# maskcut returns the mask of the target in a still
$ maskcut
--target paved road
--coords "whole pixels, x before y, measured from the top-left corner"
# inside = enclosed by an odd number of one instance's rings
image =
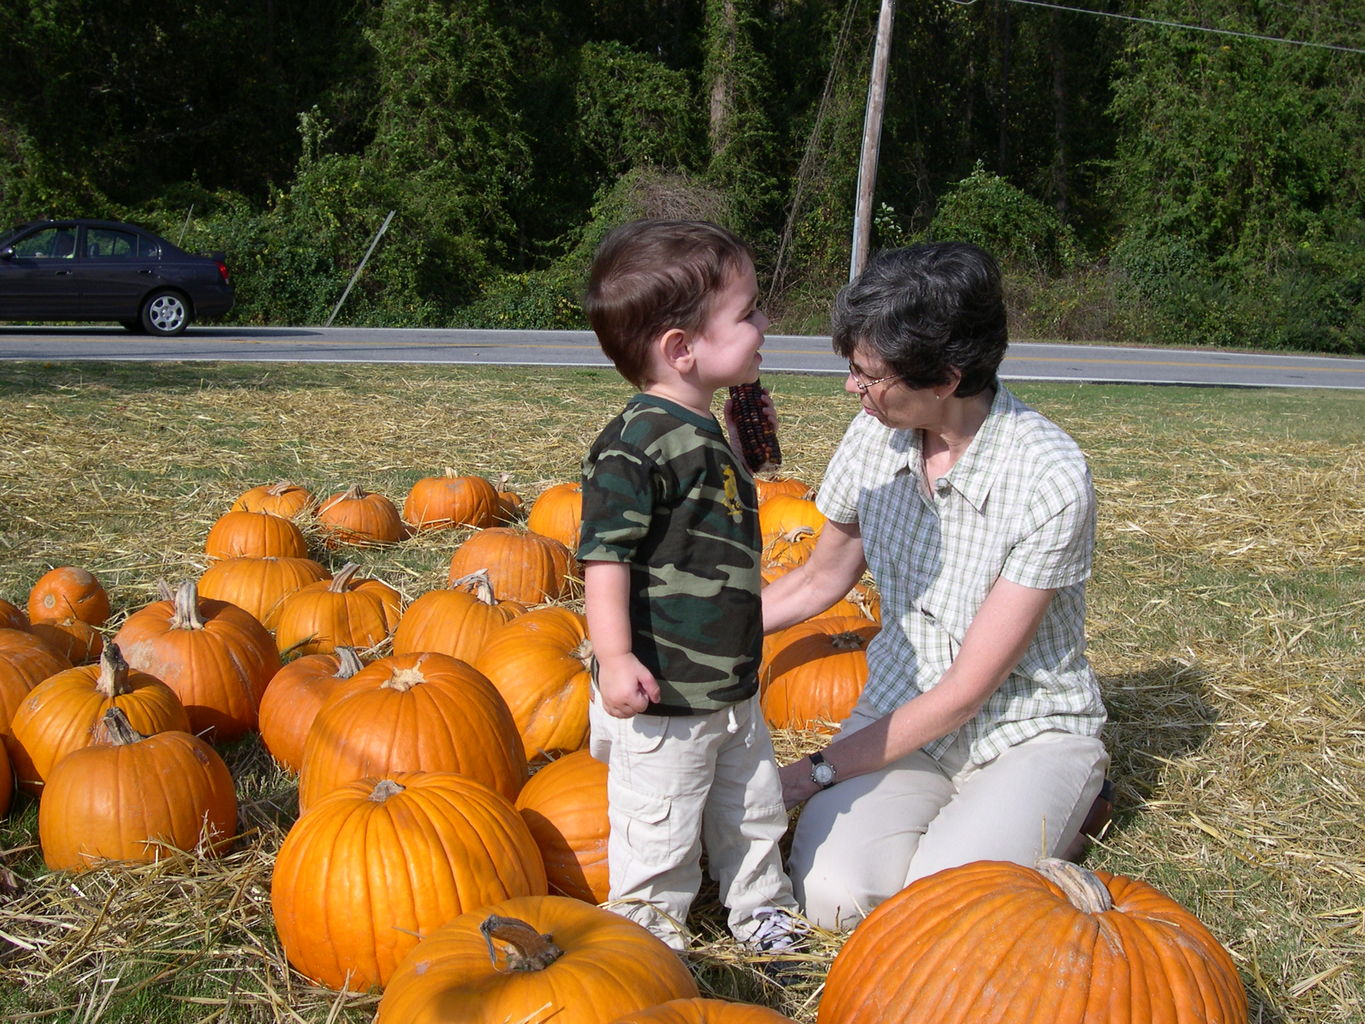
[[[130,334],[117,327],[0,327],[0,360],[218,360],[284,362],[348,362],[608,366],[590,331],[550,331],[546,332],[406,329],[197,327],[179,338],[161,339]],[[1020,342],[1011,344],[1001,372],[1006,379],[1063,380],[1227,386],[1365,389],[1365,359],[1215,351]],[[829,337],[770,335],[763,350],[764,372],[844,373],[844,364],[832,354]]]

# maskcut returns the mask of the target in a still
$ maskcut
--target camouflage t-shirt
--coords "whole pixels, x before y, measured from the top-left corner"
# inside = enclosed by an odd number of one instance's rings
[[[656,676],[662,699],[647,710],[652,714],[691,714],[712,711],[749,698],[755,693],[762,642],[760,591],[760,536],[753,479],[731,450],[717,421],[658,397],[640,394],[603,430],[584,459],[582,524],[577,554],[580,560],[622,562],[630,564],[630,612],[634,655]]]

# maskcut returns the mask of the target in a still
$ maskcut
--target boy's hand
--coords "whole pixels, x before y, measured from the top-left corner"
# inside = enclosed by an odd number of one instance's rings
[[[651,702],[657,702],[661,695],[657,682],[647,668],[633,655],[629,654],[605,660],[598,658],[598,688],[603,707],[609,715],[619,718],[628,718],[645,711]]]

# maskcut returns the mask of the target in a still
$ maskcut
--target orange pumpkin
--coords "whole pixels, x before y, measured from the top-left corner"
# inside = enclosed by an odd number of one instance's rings
[[[205,552],[212,560],[242,557],[278,557],[303,558],[307,556],[307,542],[300,528],[291,520],[266,512],[229,511],[217,519],[208,532],[205,542]]]
[[[377,1024],[435,1024],[456,1021],[466,1024],[503,1024],[510,1022],[552,1021],[556,1024],[598,1024],[658,1003],[699,994],[690,972],[675,952],[640,925],[616,913],[580,901],[552,895],[508,899],[456,917],[419,942],[401,961],[379,1001]]]
[[[277,852],[270,894],[277,929],[288,961],[309,979],[336,989],[363,990],[388,983],[400,959],[424,936],[462,913],[514,896],[543,896],[547,890],[545,872],[528,829],[507,799],[476,781],[451,772],[416,772],[353,781],[333,791],[296,821]]]
[[[187,580],[171,593],[129,615],[113,638],[130,666],[153,675],[174,690],[189,712],[191,731],[216,743],[229,743],[257,727],[259,702],[270,679],[280,669],[280,658],[268,630],[248,612],[225,602],[199,598],[195,580]]]
[[[61,566],[48,571],[36,581],[29,593],[27,610],[30,622],[55,621],[74,618],[97,626],[103,624],[110,614],[110,602],[104,587],[94,575],[82,568],[71,566]]]
[[[116,644],[111,644],[103,651],[99,665],[73,668],[52,675],[33,688],[13,716],[10,735],[4,740],[20,787],[37,796],[56,764],[71,751],[96,743],[109,742],[104,716],[112,708],[120,708],[132,728],[149,735],[168,730],[189,731],[189,716],[176,694],[162,680],[130,668]]]
[[[0,735],[8,735],[13,715],[34,686],[50,676],[72,667],[70,660],[39,637],[25,631],[0,628]]]
[[[453,582],[452,588],[431,590],[417,597],[403,613],[393,636],[393,652],[399,654],[429,651],[444,653],[472,664],[494,630],[526,611],[526,606],[518,602],[496,600],[486,572],[481,572]]]
[[[527,519],[527,528],[536,533],[559,541],[572,551],[577,550],[582,511],[582,489],[579,481],[557,483],[543,491],[532,504]]]
[[[807,560],[814,548],[818,534],[814,527],[802,524],[775,536],[765,544],[762,554],[763,565],[795,567]]]
[[[456,771],[478,780],[513,801],[527,779],[528,771],[511,713],[491,682],[464,662],[438,653],[421,653],[380,658],[353,675],[329,698],[318,713],[305,741],[300,773],[299,805],[302,812],[330,791],[356,778],[381,777],[396,771]]]
[[[329,573],[320,563],[310,558],[241,556],[219,560],[211,564],[198,579],[200,597],[228,602],[250,613],[269,629],[273,629],[279,605],[283,598],[308,584],[329,579]]]
[[[307,510],[314,503],[314,497],[310,489],[283,479],[273,484],[253,487],[242,493],[232,504],[231,511],[265,512],[290,519]]]
[[[757,1005],[731,1002],[718,999],[699,997],[673,1000],[617,1018],[612,1024],[793,1024],[791,1019],[773,1010]]]
[[[832,732],[834,725],[843,720],[856,704],[867,678],[866,646],[881,629],[878,624],[860,616],[815,618],[788,628],[781,633],[781,645],[774,649],[761,670],[762,706],[765,718],[772,728]]]
[[[810,486],[796,478],[780,477],[760,474],[755,477],[757,499],[760,504],[775,496],[786,496],[804,499],[812,498],[814,491]]]
[[[341,646],[334,653],[305,655],[282,666],[267,685],[259,707],[259,729],[262,740],[275,760],[291,772],[297,773],[301,766],[304,746],[309,731],[321,707],[344,683],[364,667],[355,648]]]
[[[591,685],[591,648],[583,615],[564,606],[558,605],[532,609],[493,631],[473,663],[498,689],[513,714],[528,761],[580,749],[587,743],[589,696]]]
[[[517,797],[516,807],[526,822],[543,858],[550,891],[595,904],[606,902],[609,892],[607,849],[610,831],[606,801],[607,766],[581,749],[551,761],[532,775]]]
[[[27,614],[22,608],[6,600],[0,599],[0,628],[13,629],[28,631],[30,624]]]
[[[79,871],[101,866],[106,861],[151,863],[177,849],[215,855],[226,849],[236,832],[237,804],[232,776],[223,760],[207,742],[187,732],[166,731],[145,737],[132,728],[121,710],[112,707],[104,718],[110,741],[73,750],[56,764],[47,780],[39,806],[38,833],[45,862],[50,869]]]
[[[276,640],[280,652],[294,651],[299,654],[331,653],[341,646],[349,646],[364,650],[376,646],[388,637],[401,619],[402,599],[397,590],[377,579],[357,576],[359,563],[348,563],[329,580],[307,584],[282,598],[274,613]]]
[[[809,542],[813,545],[825,521],[814,500],[778,494],[759,504],[759,519],[763,548],[767,548],[780,538],[803,526],[813,531]]]
[[[832,962],[819,1008],[818,1024],[863,1024],[870,1021],[895,1021],[910,1024],[976,1024],[982,1020],[1111,1024],[1247,1024],[1248,1010],[1244,989],[1230,956],[1196,917],[1146,883],[1048,858],[1035,869],[1005,862],[978,861],[921,878],[875,908],[854,930]]]
[[[30,632],[64,655],[74,664],[87,664],[98,659],[104,647],[103,637],[98,627],[74,618],[58,621],[35,621],[29,628]]]
[[[396,505],[386,495],[365,490],[358,485],[353,485],[344,491],[333,494],[321,503],[316,513],[316,521],[323,534],[326,546],[335,547],[341,544],[364,546],[394,544],[404,539],[407,533]]]
[[[458,580],[481,570],[486,571],[495,592],[500,598],[530,605],[560,599],[569,595],[571,588],[570,574],[576,565],[572,552],[561,542],[534,532],[505,527],[490,527],[474,533],[455,550],[450,563],[448,578],[452,586]]]
[[[474,475],[459,475],[453,468],[447,468],[443,476],[432,476],[419,479],[411,486],[405,501],[402,518],[415,529],[443,529],[464,526],[479,528],[493,525],[498,508],[498,494],[492,483],[483,477]]]
[[[510,525],[519,519],[523,511],[523,502],[521,496],[515,491],[508,489],[509,475],[504,473],[496,486],[498,498],[498,507],[495,517],[496,522]]]
[[[880,601],[876,589],[868,583],[859,582],[847,595],[812,618],[853,616],[865,618],[872,621],[880,621]],[[790,564],[769,564],[762,567],[762,578],[765,586],[798,566]],[[782,631],[764,637],[764,657],[768,657],[775,641],[781,639]]]

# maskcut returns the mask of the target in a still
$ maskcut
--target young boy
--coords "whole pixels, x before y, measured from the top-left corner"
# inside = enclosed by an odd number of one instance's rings
[[[700,885],[703,845],[734,936],[759,951],[776,954],[796,947],[804,931],[777,846],[788,823],[769,733],[758,704],[756,675],[761,654],[760,541],[753,479],[710,411],[718,388],[756,380],[767,319],[758,308],[754,267],[748,247],[731,233],[710,223],[652,220],[624,224],[604,238],[594,258],[584,307],[602,348],[625,378],[641,390],[599,436],[583,462],[583,519],[578,556],[585,564],[586,612],[596,663],[591,722],[591,752],[608,765],[610,899],[617,911],[643,924],[676,950],[687,947],[686,917]]]

